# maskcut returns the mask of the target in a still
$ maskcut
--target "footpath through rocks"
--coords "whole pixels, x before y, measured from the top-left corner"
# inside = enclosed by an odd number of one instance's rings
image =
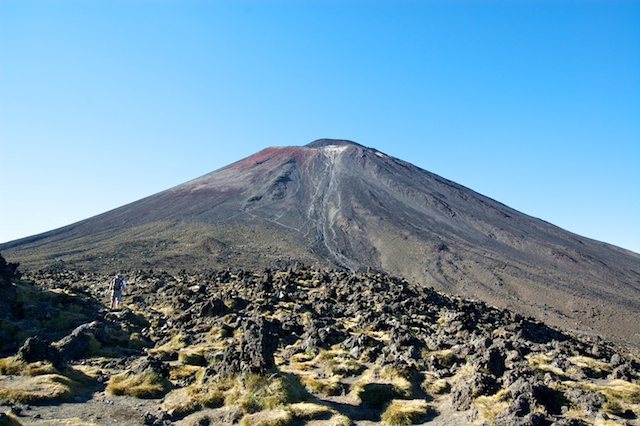
[[[184,272],[175,276],[160,271],[135,271],[124,275],[129,284],[120,309],[109,311],[106,290],[111,277],[66,270],[39,271],[23,279],[1,259],[5,272],[0,281],[0,425],[371,425],[375,424],[492,425],[577,425],[640,424],[640,363],[630,352],[598,339],[575,336],[512,312],[441,294],[386,274],[320,270],[297,264],[284,270]]]

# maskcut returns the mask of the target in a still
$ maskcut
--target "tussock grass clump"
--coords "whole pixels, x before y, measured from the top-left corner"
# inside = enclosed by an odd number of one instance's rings
[[[71,379],[59,374],[47,374],[32,377],[24,376],[0,377],[0,399],[5,400],[23,403],[39,403],[67,398],[73,393],[73,389],[78,385]]]
[[[245,379],[238,381],[237,386],[233,389],[227,392],[227,401],[238,404],[246,413],[255,413],[262,410],[271,409],[287,404],[305,401],[309,398],[309,394],[299,381],[296,376],[288,374],[282,374],[275,376],[267,376],[252,374]]]
[[[415,424],[424,419],[429,414],[429,405],[424,399],[406,400],[393,399],[382,414],[381,419],[383,422],[391,426],[405,426]]]
[[[280,408],[278,409],[274,409],[262,411],[254,414],[248,414],[243,417],[240,422],[240,426],[288,426],[292,424],[293,419],[292,412]]]
[[[324,405],[306,402],[290,404],[287,408],[296,419],[306,421],[328,419],[337,414],[334,410]]]
[[[182,364],[198,366],[207,366],[207,361],[202,353],[202,349],[192,348],[186,348],[178,351],[178,359]]]
[[[21,373],[26,367],[26,363],[20,359],[14,356],[9,357],[0,359],[0,374],[5,375],[17,375]]]
[[[599,392],[609,401],[617,401],[632,404],[640,404],[640,384],[636,383],[632,383],[618,379],[614,379],[604,384],[600,384],[585,382],[565,381],[561,383],[563,387],[570,388],[579,388]]]
[[[166,395],[162,404],[162,408],[166,410],[172,410],[174,414],[174,418],[182,418],[201,409],[201,406],[198,401],[191,396],[187,388],[180,388],[182,389],[177,389],[171,392]]]
[[[525,357],[529,363],[530,367],[535,370],[538,370],[544,372],[549,372],[555,374],[556,376],[563,377],[565,376],[565,372],[561,369],[552,365],[551,366],[552,358],[546,354],[538,353],[535,354],[530,354]]]
[[[42,327],[56,331],[62,331],[70,329],[77,325],[87,321],[87,316],[79,312],[74,312],[73,306],[69,306],[64,309],[57,312],[57,314],[50,319],[42,323]]]
[[[488,396],[484,395],[477,397],[474,402],[482,419],[486,420],[490,420],[494,418],[503,410],[508,407],[509,403],[508,402],[509,391],[506,389],[501,389],[496,394]]]
[[[583,386],[587,389],[598,391],[602,393],[610,401],[619,400],[631,404],[640,404],[640,385],[636,383],[632,383],[619,379],[615,379],[604,385],[592,384],[588,383]]]
[[[328,421],[328,425],[333,426],[352,426],[353,423],[351,419],[345,415],[339,414],[332,416]]]
[[[314,365],[313,361],[316,357],[314,354],[306,352],[300,353],[295,354],[291,357],[289,361],[292,368],[299,371],[305,371],[309,369]]]
[[[607,400],[603,405],[603,409],[606,413],[611,414],[618,416],[622,416],[623,415],[625,411],[623,407],[619,402],[615,400],[611,401]]]
[[[442,378],[438,378],[437,376],[429,374],[425,374],[425,378],[420,386],[422,390],[432,395],[440,395],[448,393],[451,389],[451,385],[446,379]]]
[[[343,389],[340,380],[340,376],[332,376],[326,379],[322,379],[310,374],[302,374],[298,377],[301,383],[312,392],[327,396],[333,396],[340,395]]]
[[[32,363],[26,364],[23,371],[20,375],[33,376],[52,374],[58,374],[60,373],[50,362],[46,361],[40,361]],[[68,372],[73,370],[66,369]]]
[[[223,390],[201,385],[193,385],[186,388],[189,396],[204,407],[211,408],[218,408],[223,406],[225,402],[225,394]]]
[[[184,348],[187,346],[186,339],[185,335],[181,334],[177,334],[171,338],[168,342],[158,347],[150,349],[146,352],[150,355],[158,357],[163,360],[177,359],[179,350]]]
[[[58,400],[67,398],[84,385],[93,379],[80,371],[70,367],[65,368],[62,372],[58,370],[48,361],[40,361],[32,363],[26,363],[15,357],[9,357],[0,360],[0,399],[26,403],[37,403]]]
[[[590,357],[584,356],[576,356],[569,358],[569,362],[580,368],[587,369],[587,374],[588,376],[597,378],[604,377],[612,371],[612,367],[608,364]]]
[[[375,367],[364,372],[360,378],[351,386],[350,394],[362,403],[375,408],[380,408],[393,399],[398,398],[406,398],[410,396],[412,392],[412,385],[406,376],[405,372],[388,367]]]
[[[618,416],[624,416],[625,412],[629,410],[637,412],[640,402],[640,384],[636,383],[631,383],[623,380],[615,379],[606,383],[600,384],[589,382],[584,382],[566,381],[561,383],[561,386],[567,388],[578,388],[598,392],[606,398],[602,408],[606,413]]]
[[[129,337],[129,339],[127,343],[127,346],[132,349],[141,350],[146,347],[150,346],[150,342],[139,333],[137,332],[133,332]]]
[[[139,374],[125,373],[112,376],[105,390],[108,393],[116,395],[127,395],[144,399],[148,399],[159,398],[166,394],[171,387],[171,383],[165,378],[157,372],[148,370]]]
[[[185,379],[190,378],[195,376],[198,377],[203,372],[203,367],[192,365],[184,364],[182,365],[176,365],[171,367],[169,373],[169,379],[173,381]]]
[[[328,360],[325,365],[325,374],[332,375],[350,376],[354,376],[360,374],[365,368],[364,366],[352,358],[348,355],[343,354],[339,354],[339,355]]]

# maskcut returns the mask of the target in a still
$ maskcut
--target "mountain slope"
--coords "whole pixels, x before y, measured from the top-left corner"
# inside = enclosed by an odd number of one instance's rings
[[[103,270],[153,268],[256,268],[299,261],[324,266],[382,270],[447,292],[478,299],[567,328],[603,335],[635,345],[640,344],[640,255],[576,235],[538,219],[532,218],[471,190],[398,159],[350,141],[319,140],[302,147],[273,147],[189,182],[106,213],[60,229],[0,246],[4,256],[29,268],[42,268],[58,261],[74,267]]]

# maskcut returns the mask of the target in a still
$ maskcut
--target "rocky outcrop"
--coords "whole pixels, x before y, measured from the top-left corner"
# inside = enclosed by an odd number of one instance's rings
[[[248,270],[186,272],[173,276],[165,272],[135,271],[127,274],[129,294],[123,299],[123,310],[112,312],[102,308],[94,320],[70,327],[57,339],[34,337],[25,342],[17,353],[24,362],[47,360],[60,364],[86,362],[102,350],[120,350],[120,356],[108,361],[97,361],[102,369],[128,371],[132,377],[150,370],[170,381],[175,390],[194,386],[209,389],[255,376],[271,378],[294,377],[285,383],[303,383],[316,398],[344,397],[346,401],[361,401],[349,410],[361,410],[360,419],[378,419],[393,399],[434,401],[467,417],[469,422],[504,425],[592,424],[596,418],[632,419],[640,415],[636,411],[640,364],[630,352],[598,338],[579,337],[509,311],[416,286],[400,278],[378,273],[314,269],[298,264],[283,270],[273,269],[255,274]],[[48,272],[30,276],[41,290],[52,288],[92,299],[102,295],[107,277],[66,271],[55,274]],[[211,402],[199,402],[188,409],[196,410]],[[243,414],[226,407],[237,421]],[[622,385],[632,390],[630,396],[622,395]],[[102,372],[99,382],[109,382],[109,376]],[[161,420],[149,415],[149,425]],[[205,418],[224,417],[222,411]]]

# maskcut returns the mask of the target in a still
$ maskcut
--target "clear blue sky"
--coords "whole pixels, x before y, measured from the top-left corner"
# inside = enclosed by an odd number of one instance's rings
[[[334,1],[56,0],[0,0],[0,243],[57,228],[112,209],[207,173],[273,145],[302,145],[323,137],[350,139],[402,159],[464,185],[516,209],[582,235],[640,252],[640,1],[450,1],[356,0]]]

